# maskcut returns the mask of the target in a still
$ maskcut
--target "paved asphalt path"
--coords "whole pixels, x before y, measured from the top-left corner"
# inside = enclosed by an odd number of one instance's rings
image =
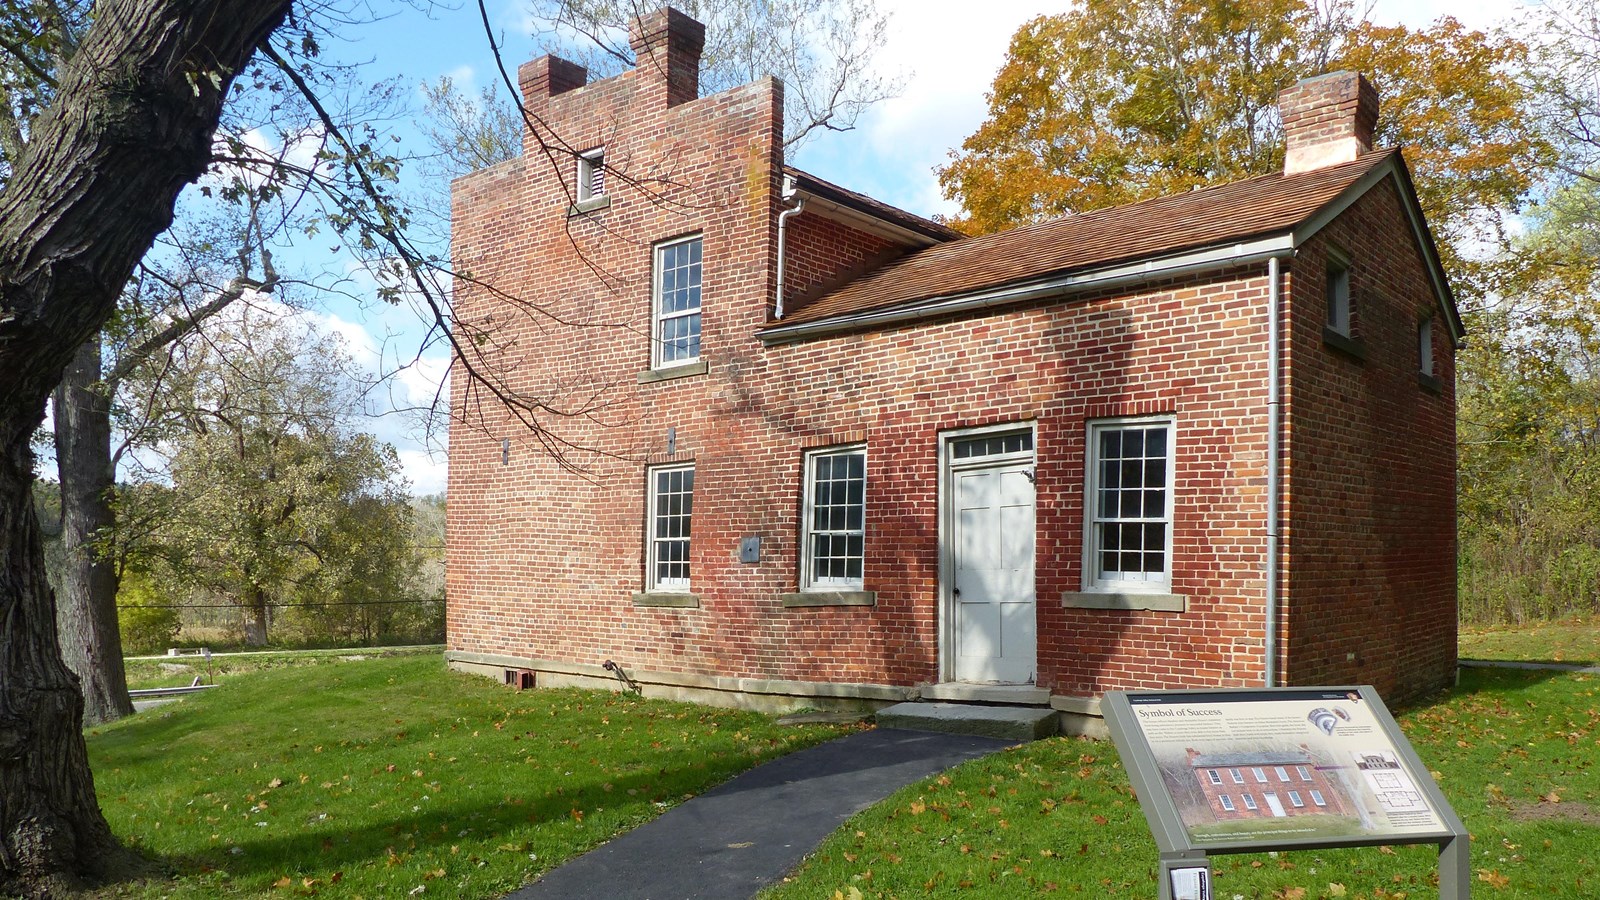
[[[684,900],[688,898],[747,899],[763,886],[777,881],[850,816],[874,804],[901,787],[961,763],[1001,750],[1014,742],[985,737],[892,729],[876,729],[852,734],[766,763],[545,874],[541,879],[508,896],[507,900],[544,900],[548,898],[602,898],[606,900]]]

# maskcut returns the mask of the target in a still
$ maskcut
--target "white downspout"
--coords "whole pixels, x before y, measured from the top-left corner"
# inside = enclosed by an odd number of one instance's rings
[[[780,213],[777,225],[777,256],[776,297],[774,311],[774,320],[782,320],[784,313],[786,219],[803,211],[805,199],[796,197],[797,185],[793,176],[785,175],[782,183],[781,198],[785,201],[794,200],[794,206]]]
[[[1275,256],[1268,259],[1269,295],[1269,321],[1267,473],[1265,599],[1265,687],[1276,687],[1279,677],[1277,661],[1279,640],[1278,629],[1278,603],[1280,516],[1280,472],[1279,468],[1281,416],[1280,365],[1281,339],[1280,328],[1281,314],[1280,259]]]

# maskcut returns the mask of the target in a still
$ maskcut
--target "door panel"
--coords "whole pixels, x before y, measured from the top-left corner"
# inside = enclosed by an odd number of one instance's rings
[[[954,474],[955,531],[952,596],[953,606],[954,678],[959,681],[994,683],[1032,683],[1035,676],[1035,496],[1030,467],[1013,463],[992,468],[961,470]]]

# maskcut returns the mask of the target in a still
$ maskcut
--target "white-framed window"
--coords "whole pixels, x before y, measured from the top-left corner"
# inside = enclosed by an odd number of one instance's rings
[[[1326,802],[1324,796],[1319,790],[1311,790],[1309,793],[1314,804],[1319,807],[1326,807]]]
[[[647,582],[650,590],[666,592],[688,592],[690,587],[690,539],[695,469],[693,465],[674,465],[649,469]]]
[[[805,456],[805,491],[802,528],[802,588],[825,589],[859,589],[863,587],[866,448],[858,446],[814,451]]]
[[[1236,810],[1235,804],[1230,795],[1226,794],[1222,794],[1218,796],[1223,809],[1230,812]]]
[[[1237,768],[1233,768],[1228,771],[1234,784],[1244,784],[1244,778],[1241,770]]]
[[[1329,253],[1326,272],[1326,301],[1327,313],[1326,326],[1331,330],[1346,337],[1352,336],[1349,274],[1350,270],[1349,263],[1339,255]]]
[[[1285,767],[1279,766],[1274,769],[1280,782],[1287,783],[1291,780]]]
[[[1243,793],[1243,801],[1247,810],[1253,811],[1257,811],[1259,807],[1257,802],[1252,793]]]
[[[1418,331],[1418,354],[1419,370],[1421,374],[1431,376],[1435,375],[1435,367],[1433,329],[1434,317],[1430,315],[1419,322]]]
[[[577,158],[576,199],[579,203],[605,196],[605,181],[604,148],[596,148],[579,154]]]
[[[1261,783],[1267,783],[1268,779],[1264,769],[1259,767],[1254,767],[1252,770],[1256,782]]]
[[[1301,781],[1311,781],[1311,774],[1310,769],[1306,766],[1301,765],[1296,767],[1297,773]]]
[[[1288,792],[1288,797],[1291,803],[1294,808],[1304,808],[1304,803],[1301,794],[1297,791],[1292,790]]]
[[[653,368],[662,368],[695,362],[700,358],[701,313],[702,237],[694,236],[657,245],[654,252],[653,295]]]
[[[1207,774],[1211,784],[1220,786],[1223,782],[1219,772],[1215,769],[1208,769]]]
[[[1090,423],[1088,442],[1085,588],[1107,590],[1166,590],[1170,584],[1174,423],[1171,418],[1141,418]]]

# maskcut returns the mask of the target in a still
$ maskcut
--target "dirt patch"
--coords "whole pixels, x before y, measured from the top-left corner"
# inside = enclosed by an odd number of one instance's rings
[[[1578,822],[1588,825],[1600,827],[1600,811],[1586,803],[1578,802],[1563,802],[1559,803],[1539,802],[1534,803],[1520,802],[1512,802],[1510,811],[1511,819],[1518,821],[1539,821],[1559,819]]]

